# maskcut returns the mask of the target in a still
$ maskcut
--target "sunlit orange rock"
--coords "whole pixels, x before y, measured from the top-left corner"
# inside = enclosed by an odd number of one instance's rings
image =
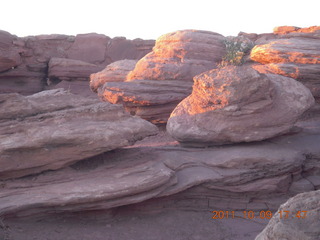
[[[309,90],[300,83],[291,78],[273,74],[261,74],[249,66],[229,66],[224,68],[211,70],[194,77],[194,84],[192,94],[186,98],[175,108],[170,117],[167,124],[167,131],[177,140],[184,145],[191,146],[204,146],[228,144],[233,143],[259,141],[283,134],[289,132],[298,118],[308,109],[314,104],[314,99]]]
[[[215,66],[217,62],[221,60],[225,53],[225,47],[223,42],[224,38],[222,35],[213,32],[193,30],[184,30],[165,34],[158,38],[152,52],[148,54],[137,63],[136,67],[128,76],[128,81],[137,79],[160,80],[188,80],[192,81],[193,76],[210,69]]]
[[[136,114],[145,119],[158,123],[165,123],[174,107],[184,98],[191,93],[193,81],[193,77],[198,74],[216,67],[218,62],[220,62],[226,51],[223,41],[225,38],[221,35],[213,32],[193,30],[185,30],[166,34],[157,39],[156,44],[153,51],[138,61],[134,69],[128,74],[126,82],[120,83],[107,83],[98,90],[100,97],[107,101],[114,103],[122,103],[131,113]]]
[[[275,27],[273,30],[274,34],[279,34],[279,35],[291,33],[312,33],[316,32],[320,30],[320,26],[313,26],[306,28],[302,28],[291,26],[278,26],[280,27]]]
[[[121,82],[125,81],[128,73],[133,70],[138,60],[132,60],[124,59],[126,60],[121,60],[114,62],[110,64],[103,70],[99,72],[91,74],[90,77],[90,86],[92,90],[92,91],[97,92],[98,88],[102,86],[104,83],[109,82]]]
[[[290,77],[299,80],[309,88],[315,97],[320,97],[320,27],[312,27],[309,29],[302,29],[294,30],[286,35],[282,35],[280,39],[275,39],[271,40],[267,43],[260,45],[256,45],[251,52],[251,59],[264,65],[256,65],[255,69],[262,73],[274,73]],[[279,30],[279,31],[288,32],[288,29]]]

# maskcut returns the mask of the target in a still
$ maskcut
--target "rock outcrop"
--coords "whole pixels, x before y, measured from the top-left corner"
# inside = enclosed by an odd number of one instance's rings
[[[19,53],[16,48],[12,45],[12,43],[15,39],[16,38],[9,33],[4,31],[0,31],[0,73],[11,69],[16,67],[20,64],[21,60]]]
[[[220,62],[225,53],[225,46],[223,42],[225,38],[221,35],[216,33],[204,31],[190,30],[185,30],[166,34],[157,39],[156,44],[153,51],[138,61],[134,69],[128,74],[125,82],[121,83],[107,83],[97,91],[104,100],[114,103],[121,103],[131,112],[155,123],[165,123],[174,107],[185,97],[190,94],[192,86],[192,78],[198,74],[213,68]],[[149,114],[150,110],[156,112],[156,115]],[[181,84],[181,89],[176,88]],[[136,91],[127,90],[132,88]]]
[[[60,80],[55,78],[51,78],[48,67],[49,63],[52,58],[56,58],[65,59],[65,61],[79,60],[87,64],[93,64],[97,67],[94,67],[84,75],[84,71],[81,70],[81,78],[85,76],[88,86],[89,75],[103,69],[112,62],[124,59],[139,59],[152,50],[155,40],[140,40],[142,39],[129,40],[123,37],[111,38],[101,34],[92,33],[86,34],[80,34],[76,36],[60,35],[42,35],[19,38],[7,32],[0,31],[0,47],[1,51],[0,62],[0,82],[1,84],[0,93],[8,93],[15,92],[27,95],[35,93],[49,88],[54,88],[59,81],[65,77],[72,81],[79,81],[78,77],[60,76]],[[83,95],[88,95],[90,88],[88,87]],[[73,87],[77,84],[71,84]]]
[[[318,240],[320,236],[320,190],[298,194],[294,197],[290,199],[280,207],[276,213],[270,221],[265,229],[256,238],[256,240],[290,239],[299,240]]]
[[[148,211],[175,209],[187,209],[211,211],[216,210],[242,210],[258,211],[267,210],[274,211],[290,197],[299,192],[320,189],[320,151],[319,147],[320,135],[319,122],[310,122],[300,126],[303,130],[298,134],[284,136],[258,143],[238,144],[219,147],[202,149],[194,148],[182,148],[168,136],[162,135],[146,138],[131,147],[114,150],[99,156],[79,162],[67,168],[43,173],[19,179],[2,181],[0,195],[0,212],[4,216],[11,214],[19,216],[42,213],[78,211],[107,209],[132,204],[131,207]],[[117,130],[120,131],[126,126],[119,123]]]
[[[88,99],[74,95],[60,89],[58,90],[45,91],[29,96],[22,96],[16,93],[0,95],[0,163],[1,167],[0,172],[0,179],[14,178],[37,173],[46,170],[54,170],[71,164],[77,161],[111,150],[133,144],[134,142],[143,138],[157,133],[157,127],[148,122],[137,117],[133,117],[124,111],[121,106]]]
[[[92,72],[96,72],[100,70],[102,68],[98,66],[90,63],[77,60],[62,58],[51,58],[48,64],[48,76],[50,80],[55,82],[58,81],[70,81],[74,80],[77,81],[81,80],[87,82],[88,78],[88,77]]]
[[[97,90],[107,82],[121,82],[125,81],[128,74],[130,72],[134,69],[137,62],[137,60],[130,60],[126,59],[124,60],[120,60],[112,63],[107,66],[106,68],[99,72],[90,75],[90,85],[91,89],[93,92],[97,92]]]
[[[314,99],[309,90],[300,83],[290,78],[278,75],[270,74],[260,74],[249,66],[229,66],[224,68],[211,70],[195,77],[192,94],[182,101],[173,111],[167,124],[167,130],[175,139],[185,145],[195,145],[199,146],[218,145],[242,142],[260,141],[266,139],[290,132],[294,124],[302,114],[314,104]]]
[[[254,47],[251,52],[251,59],[264,65],[256,65],[255,69],[262,73],[275,73],[293,78],[301,82],[310,89],[314,96],[315,97],[320,98],[320,70],[319,66],[320,62],[320,27],[314,27],[302,29],[293,27],[280,27],[275,29],[275,39],[272,39]]]

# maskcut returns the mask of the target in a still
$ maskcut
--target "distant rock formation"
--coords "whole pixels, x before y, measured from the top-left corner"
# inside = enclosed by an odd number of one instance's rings
[[[47,170],[53,170],[61,168],[83,159],[111,150],[121,147],[131,145],[136,141],[148,136],[153,135],[157,133],[157,127],[146,121],[136,117],[131,116],[123,110],[121,106],[105,103],[75,95],[59,89],[55,90],[45,91],[29,96],[22,96],[16,93],[6,94],[0,94],[0,163],[1,167],[0,172],[0,179],[14,178],[37,173]]]
[[[301,126],[304,130],[298,134],[289,135],[258,143],[237,144],[218,147],[201,149],[195,148],[184,148],[172,142],[170,138],[159,138],[161,145],[153,146],[153,141],[147,138],[133,147],[114,150],[78,163],[70,167],[52,171],[48,171],[37,175],[2,182],[0,194],[0,212],[4,216],[8,215],[27,216],[42,213],[60,213],[110,209],[125,205],[127,209],[140,209],[145,212],[166,211],[173,209],[184,209],[196,211],[233,210],[261,211],[274,211],[289,198],[300,192],[320,189],[320,165],[319,156],[320,126],[317,121],[311,125]],[[135,131],[130,122],[132,118],[128,118],[130,129],[116,121],[115,114],[110,114],[109,118],[114,117],[117,131],[128,130]],[[22,161],[10,161],[12,167],[16,164],[30,164],[31,158],[27,162],[25,157]],[[77,141],[77,153],[88,148]],[[100,142],[94,139],[92,144],[109,144],[106,139]],[[42,159],[42,164],[46,163],[46,157],[53,157],[46,153]],[[314,218],[300,220],[311,224]],[[308,203],[301,210],[309,210]],[[52,137],[59,137],[60,130]],[[70,140],[63,145],[72,145]],[[96,125],[92,124],[90,129],[94,130]],[[99,134],[104,134],[105,130],[101,130]],[[109,140],[117,137],[116,133]],[[305,198],[306,203],[312,199]],[[297,208],[284,209],[292,211]],[[92,139],[97,136],[91,133]],[[51,144],[51,152],[55,148]],[[83,123],[83,118],[78,120]],[[5,166],[2,161],[0,166]],[[316,227],[319,223],[315,221]]]
[[[195,75],[216,67],[221,60],[225,53],[225,46],[223,42],[225,38],[221,35],[216,33],[204,31],[190,30],[185,30],[166,34],[158,38],[152,52],[148,54],[138,61],[134,69],[127,76],[125,82],[118,83],[108,82],[98,89],[99,96],[105,100],[114,103],[122,103],[130,112],[155,123],[165,123],[174,107],[185,97],[190,94],[192,87],[192,79]]]
[[[299,194],[289,199],[286,203],[282,204],[278,210],[272,218],[265,229],[254,240],[268,240],[281,239],[304,240],[319,240],[320,234],[320,190],[318,190]]]
[[[167,131],[177,140],[185,145],[194,145],[201,146],[220,145],[233,143],[257,141],[263,140],[289,132],[300,116],[314,104],[314,99],[309,90],[301,84],[293,79],[279,75],[267,74],[260,74],[249,66],[229,66],[224,68],[212,70],[202,73],[194,78],[194,84],[192,94],[185,99],[175,108],[170,117],[167,124]]]
[[[152,50],[155,40],[140,40],[142,39],[128,40],[124,37],[110,38],[101,34],[92,33],[86,34],[80,34],[76,36],[60,35],[44,35],[24,37],[18,37],[4,31],[0,31],[0,82],[1,84],[0,93],[7,93],[16,92],[25,95],[36,93],[45,89],[52,88],[66,77],[73,88],[68,91],[74,92],[73,86],[76,86],[75,91],[87,96],[90,92],[89,83],[89,75],[103,69],[112,62],[124,59],[139,59]],[[59,77],[55,76],[52,72],[57,71],[50,68],[49,62],[57,61],[51,58],[60,59],[64,59],[64,63],[68,63],[68,69],[74,73],[79,71],[79,76],[72,76],[68,73],[63,77],[61,71]],[[79,65],[70,62],[74,60],[81,61],[87,65],[86,70],[79,69]],[[83,79],[87,80],[87,87],[81,88]],[[72,81],[78,81],[82,91],[79,91],[79,86]],[[87,67],[92,64],[90,69]],[[66,84],[61,85],[66,86]]]

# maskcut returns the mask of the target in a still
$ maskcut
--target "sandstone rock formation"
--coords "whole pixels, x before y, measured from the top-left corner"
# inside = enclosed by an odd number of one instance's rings
[[[303,29],[292,27],[281,27],[275,29],[276,39],[272,39],[254,47],[251,52],[251,59],[264,65],[256,65],[255,69],[262,73],[273,73],[291,77],[301,82],[310,89],[315,97],[320,97],[320,70],[319,66],[320,62],[320,39],[319,35],[320,31],[320,27],[314,27]]]
[[[112,63],[107,66],[106,68],[99,72],[90,75],[90,86],[92,90],[92,91],[97,92],[98,88],[100,88],[104,83],[109,82],[121,82],[125,81],[128,73],[134,69],[137,62],[137,60],[130,60],[126,59],[124,60],[120,60]]]
[[[319,147],[320,135],[319,121],[301,125],[302,131],[298,134],[284,136],[259,143],[242,144],[203,149],[191,148],[183,148],[171,139],[163,135],[147,138],[132,147],[124,148],[105,153],[95,158],[91,158],[66,168],[19,179],[2,181],[0,195],[0,212],[4,216],[11,214],[15,214],[19,216],[41,213],[62,212],[107,209],[137,203],[131,207],[148,211],[168,210],[173,208],[212,211],[217,209],[222,210],[269,210],[274,211],[291,196],[297,192],[291,190],[302,181],[308,180],[308,188],[313,190],[320,189],[319,175],[320,171],[320,151]],[[124,125],[118,128],[119,132]]]
[[[78,81],[80,80],[87,81],[88,77],[92,72],[96,72],[102,69],[98,66],[90,63],[77,60],[62,58],[51,58],[48,64],[48,76],[51,81],[63,81],[61,80],[70,81],[74,80]]]
[[[260,74],[249,66],[229,66],[223,68],[206,72],[199,75],[194,78],[194,84],[192,94],[182,101],[173,111],[167,124],[167,130],[178,141],[186,145],[218,145],[243,142],[259,141],[283,134],[288,133],[300,116],[314,104],[314,99],[309,90],[300,83],[290,78],[282,76],[270,74]]]
[[[299,240],[318,240],[320,236],[320,190],[298,194],[294,197],[290,199],[280,207],[267,226],[256,238],[256,240],[290,239]]]
[[[0,73],[11,69],[16,67],[20,64],[21,60],[19,53],[16,48],[12,45],[12,43],[15,39],[16,38],[9,33],[4,31],[0,31]]]
[[[110,38],[104,35],[94,33],[84,34],[80,34],[76,36],[60,35],[46,35],[32,36],[20,38],[3,31],[0,31],[0,47],[1,51],[0,62],[0,82],[1,84],[0,93],[5,93],[16,92],[26,95],[38,92],[48,88],[48,83],[51,83],[51,89],[59,82],[49,78],[48,65],[51,58],[62,58],[66,61],[78,60],[90,64],[99,66],[86,74],[86,79],[88,82],[90,74],[101,70],[114,61],[125,59],[139,59],[152,50],[154,44],[154,40],[140,40],[142,39],[129,40],[125,38]],[[84,94],[87,95],[90,91],[89,86]],[[72,81],[77,80],[77,78],[72,78]]]
[[[105,100],[114,103],[122,103],[129,111],[155,123],[165,123],[174,107],[185,97],[191,92],[192,84],[192,79],[195,75],[215,67],[225,54],[225,46],[223,42],[224,38],[222,35],[212,32],[192,30],[185,30],[166,34],[157,39],[156,44],[153,51],[138,61],[134,69],[128,74],[125,82],[121,83],[107,83],[98,90],[100,96]],[[150,111],[156,112],[156,116],[151,116]],[[177,89],[179,85],[181,85],[181,89]],[[127,90],[132,88],[136,91]]]
[[[148,122],[136,117],[131,116],[123,110],[121,106],[107,103],[102,103],[97,100],[92,100],[71,94],[61,89],[57,90],[46,91],[25,97],[14,93],[0,95],[0,163],[1,167],[0,172],[0,179],[19,177],[40,172],[46,170],[58,169],[71,164],[75,162],[110,150],[129,145],[142,138],[157,133],[157,127]]]

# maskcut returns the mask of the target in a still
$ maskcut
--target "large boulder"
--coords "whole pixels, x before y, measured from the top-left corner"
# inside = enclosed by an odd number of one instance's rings
[[[185,30],[183,31],[178,31],[166,34],[158,38],[152,52],[148,54],[138,62],[135,68],[128,76],[128,81],[137,80],[178,80],[191,81],[194,76],[214,67],[222,58],[225,53],[225,46],[223,42],[224,38],[222,35],[213,32],[192,30]]]
[[[289,132],[299,117],[314,104],[314,99],[309,90],[300,83],[290,78],[272,74],[260,74],[249,66],[229,66],[224,68],[211,70],[195,77],[192,94],[182,101],[173,111],[167,124],[167,129],[170,134],[180,142],[186,145],[218,145],[242,142],[258,141],[274,137]]]
[[[126,77],[128,73],[134,69],[136,64],[138,60],[132,60],[126,59],[124,60],[120,60],[112,63],[107,66],[106,68],[99,72],[91,74],[90,77],[90,86],[92,90],[92,91],[97,92],[98,88],[102,86],[103,86],[104,83],[109,82],[122,82],[126,80]]]
[[[36,173],[46,170],[53,169],[57,169],[83,159],[117,148],[127,146],[144,137],[157,133],[157,127],[148,122],[136,117],[131,116],[123,110],[121,106],[108,103],[104,103],[74,95],[60,89],[56,90],[46,91],[25,97],[18,94],[4,94],[0,95],[0,163],[1,167],[0,172],[0,179],[4,179],[18,177]]]
[[[286,203],[282,204],[278,210],[272,218],[265,229],[257,236],[255,240],[272,240],[276,239],[305,240],[319,240],[320,234],[320,190],[298,194],[294,197],[289,199]]]
[[[254,68],[262,73],[274,73],[290,77],[298,80],[310,89],[315,97],[320,97],[320,39],[319,35],[320,31],[320,27],[313,27],[305,29],[301,29],[292,27],[280,27],[274,30],[278,39],[272,39],[254,47],[251,52],[251,59],[264,65],[256,65]]]
[[[153,51],[138,61],[134,69],[128,74],[125,82],[121,83],[107,83],[97,91],[104,100],[116,103],[122,103],[129,111],[155,123],[165,123],[174,107],[185,97],[191,92],[192,84],[192,79],[195,75],[213,68],[220,62],[225,53],[225,46],[223,42],[225,38],[221,35],[216,33],[204,31],[190,30],[185,30],[166,34],[157,39],[156,44]],[[158,115],[150,116],[148,112],[153,111],[153,107]],[[182,85],[182,91],[176,90],[178,85]],[[130,91],[131,86],[137,91]],[[114,96],[112,92],[117,89]]]

